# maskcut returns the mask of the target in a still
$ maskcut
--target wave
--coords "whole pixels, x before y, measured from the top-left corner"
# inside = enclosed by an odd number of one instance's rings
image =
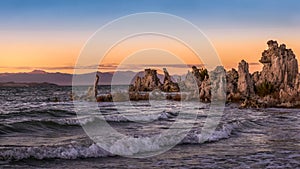
[[[158,137],[138,137],[136,138],[130,137],[119,140],[108,147],[104,149],[100,147],[96,144],[84,145],[72,144],[56,146],[50,146],[28,147],[15,147],[11,148],[7,147],[6,149],[0,151],[0,161],[7,161],[5,162],[15,161],[32,158],[40,160],[43,159],[51,159],[55,158],[64,159],[91,158],[105,157],[119,155],[130,156],[142,153],[152,152],[159,151],[167,146],[173,145],[179,140],[176,140],[176,135],[167,139],[158,139]],[[192,131],[187,134],[184,139],[179,142],[179,144],[200,144],[219,141],[220,140],[229,138],[233,131],[238,128],[242,124],[239,122],[234,122],[232,123],[223,125],[221,129],[217,130],[203,141],[204,135]]]
[[[177,115],[176,113],[168,112],[162,112],[162,113],[139,115],[132,115],[128,116],[120,114],[112,115],[98,116],[94,115],[78,117],[74,116],[65,118],[48,118],[43,117],[42,119],[36,118],[28,120],[28,118],[14,122],[11,122],[0,124],[0,134],[7,134],[13,132],[22,132],[26,133],[34,131],[41,131],[45,130],[54,129],[60,130],[66,127],[74,127],[84,125],[91,123],[103,121],[110,122],[148,122],[160,120],[167,120],[176,117]]]
[[[243,123],[239,121],[235,121],[227,124],[224,124],[221,128],[216,130],[210,135],[208,135],[200,133],[188,133],[187,137],[184,138],[181,143],[186,144],[197,144],[207,142],[213,142],[229,138],[234,130],[240,128]]]
[[[50,159],[54,158],[65,159],[89,158],[94,157],[105,157],[113,155],[104,150],[95,144],[93,144],[89,146],[83,146],[68,144],[70,145],[60,146],[51,146],[29,147],[16,147],[11,149],[5,150],[1,150],[0,153],[0,161],[15,161],[32,158],[41,160],[42,159]]]

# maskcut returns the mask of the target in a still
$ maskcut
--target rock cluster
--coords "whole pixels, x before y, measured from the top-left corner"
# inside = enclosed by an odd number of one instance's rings
[[[237,71],[233,68],[227,72],[226,73],[226,79],[227,83],[226,90],[227,100],[231,102],[232,101],[236,101],[240,99],[240,95],[238,91],[238,83],[239,75]]]
[[[176,92],[184,92],[184,94],[169,94],[165,97],[170,100],[195,99],[199,99],[203,102],[209,102],[215,100],[225,99],[229,102],[241,102],[241,107],[252,107],[275,106],[294,107],[300,105],[300,75],[298,71],[298,63],[294,53],[291,49],[287,49],[285,44],[278,45],[276,41],[271,40],[267,42],[269,48],[263,52],[260,61],[263,65],[263,69],[259,72],[249,73],[249,64],[243,60],[238,64],[238,70],[232,69],[227,71],[221,66],[216,67],[213,71],[209,72],[203,68],[199,69],[193,65],[191,72],[190,70],[183,81],[179,80],[179,83],[174,82],[166,69],[164,69],[165,78],[162,84],[157,75],[157,71],[152,69],[145,69],[144,77],[137,77],[129,90],[129,100],[146,100],[154,94],[143,95],[138,92],[160,91],[169,93]],[[92,95],[92,89],[88,95]]]
[[[243,60],[239,63],[238,68],[238,91],[243,97],[247,98],[253,95],[254,94],[254,90],[253,81],[249,72],[249,66],[247,62]]]
[[[157,75],[157,70],[151,69],[145,69],[144,73],[144,77],[140,78],[142,77],[137,76],[135,81],[134,82],[133,86],[130,89],[130,91],[152,91],[156,89],[158,89],[162,87],[162,84],[159,79]]]
[[[162,91],[167,92],[178,92],[180,91],[179,86],[178,84],[172,81],[171,77],[168,72],[166,68],[163,69],[164,73],[164,80],[162,88]]]
[[[275,88],[286,89],[289,87],[293,87],[296,81],[296,78],[298,74],[298,63],[296,58],[295,55],[291,49],[286,49],[286,45],[282,43],[279,47],[277,41],[276,41],[271,40],[267,42],[268,46],[268,49],[263,52],[260,61],[264,66],[263,65],[263,70],[260,72],[257,83],[270,82],[274,85]]]
[[[232,69],[226,72],[226,84],[222,79],[222,71],[226,70],[222,67],[217,67],[213,72],[209,72],[210,76],[205,76],[201,79],[201,71],[195,67],[192,68],[192,72],[188,72],[186,79],[183,83],[186,87],[191,86],[196,83],[199,88],[199,96],[201,101],[212,101],[212,93],[222,96],[223,87],[225,87],[227,102],[241,102],[242,107],[282,106],[289,107],[300,106],[300,75],[298,71],[298,63],[294,53],[291,49],[287,49],[285,44],[280,45],[275,41],[271,40],[267,42],[269,48],[263,52],[260,61],[263,65],[262,71],[251,74],[249,72],[249,64],[243,59],[238,65],[238,70]],[[219,93],[211,90],[215,90],[219,90]],[[214,75],[214,72],[219,72],[219,73]],[[217,76],[220,79],[216,80]]]
[[[167,70],[167,69],[164,68],[164,75],[165,75],[163,84],[161,83],[157,75],[157,71],[153,69],[145,69],[144,73],[144,77],[141,77],[137,76],[136,79],[133,84],[130,88],[129,91],[132,92],[144,92],[156,90],[156,89],[159,90],[166,92],[179,92],[180,90],[178,84],[174,82],[173,81]]]
[[[271,40],[267,42],[269,48],[263,52],[260,61],[263,65],[262,71],[258,72],[254,72],[248,82],[243,79],[244,83],[250,84],[249,88],[252,92],[251,86],[255,87],[254,88],[254,95],[250,98],[257,99],[259,104],[262,104],[266,106],[286,106],[288,105],[293,106],[297,106],[300,99],[299,94],[299,80],[298,63],[295,55],[291,49],[287,49],[285,44],[278,45],[277,41]],[[239,72],[239,78],[241,78],[240,70]],[[246,70],[242,71],[247,74]],[[248,92],[250,90],[242,90]]]

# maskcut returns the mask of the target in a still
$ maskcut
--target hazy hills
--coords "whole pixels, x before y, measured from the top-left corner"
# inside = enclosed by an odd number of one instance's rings
[[[74,75],[77,85],[85,85],[93,83],[93,82],[95,78],[95,74],[96,72],[92,73],[80,74],[72,75],[74,74],[60,73],[61,72],[52,73],[46,72],[42,70],[34,70],[34,71],[26,73],[0,73],[0,83],[14,82],[15,83],[51,83],[64,86],[68,86],[72,85],[72,80]],[[114,84],[128,84],[128,81],[132,81],[136,76],[143,76],[143,72],[121,71],[113,73],[111,72],[98,72],[97,73],[100,77],[100,85],[107,85],[111,84],[114,75],[115,82],[114,80]],[[158,77],[159,77],[162,82],[163,80],[163,75],[159,74]]]

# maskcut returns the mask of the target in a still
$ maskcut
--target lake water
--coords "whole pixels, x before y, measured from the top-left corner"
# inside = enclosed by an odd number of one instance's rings
[[[203,141],[203,127],[210,113],[209,104],[190,102],[162,101],[158,100],[131,102],[103,103],[92,103],[80,101],[70,101],[70,95],[72,91],[72,87],[35,87],[19,88],[1,87],[0,92],[0,168],[172,168],[300,168],[300,109],[281,109],[277,108],[259,109],[239,109],[233,106],[227,106],[221,114],[221,119],[213,133]],[[108,145],[104,148],[93,139],[93,127],[95,127],[95,132],[110,131],[107,127],[111,128],[129,138]],[[177,138],[171,136],[158,144],[156,138],[162,133],[169,132],[173,125],[178,121],[185,126],[191,126],[184,138],[180,139],[177,145],[173,147],[173,140]],[[171,150],[152,156],[159,150],[169,149]],[[108,88],[100,88],[102,93],[107,92]],[[105,135],[101,135],[100,141],[107,139]],[[184,118],[180,120],[180,114],[184,114]],[[139,158],[129,158],[133,156]]]

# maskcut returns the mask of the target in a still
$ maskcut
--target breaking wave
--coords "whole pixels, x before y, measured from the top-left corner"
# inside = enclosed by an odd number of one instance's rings
[[[175,141],[171,139],[166,139],[162,142],[158,142],[157,138],[151,137],[139,137],[135,138],[132,137],[119,140],[110,147],[109,148],[109,152],[105,150],[96,144],[95,143],[87,145],[80,145],[75,143],[67,144],[69,145],[49,146],[25,147],[6,147],[0,151],[0,160],[8,162],[15,161],[32,158],[41,160],[42,159],[51,159],[55,158],[64,159],[91,158],[103,157],[114,156],[115,154],[120,155],[130,156],[139,153],[150,152],[157,151],[161,149],[165,146],[172,145]],[[189,132],[183,140],[178,144],[201,144],[210,142],[214,142],[219,140],[229,138],[233,131],[242,124],[239,122],[233,122],[235,123],[226,124],[222,126],[219,130],[217,130],[211,135],[206,138],[205,142],[200,141],[205,137],[200,133],[193,131]]]

